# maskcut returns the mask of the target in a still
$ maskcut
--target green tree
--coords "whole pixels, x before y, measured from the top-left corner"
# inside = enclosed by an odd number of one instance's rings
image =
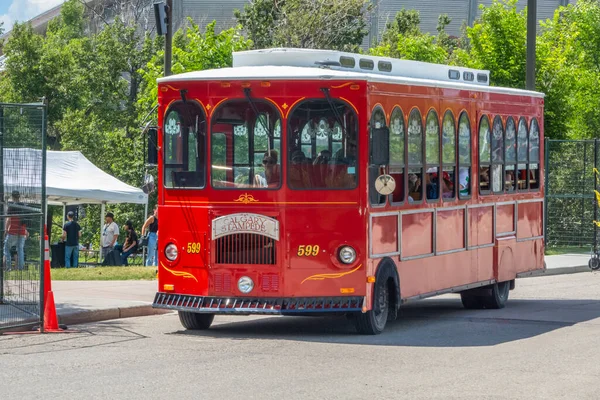
[[[408,10],[402,9],[391,23],[388,23],[382,37],[382,41],[375,47],[370,49],[370,54],[378,56],[382,56],[436,63],[444,63],[447,61],[449,52],[453,46],[452,41],[446,33],[445,28],[450,21],[449,17],[445,15],[440,16],[438,27],[438,37],[434,36],[428,33],[424,33],[419,29],[420,19],[420,13],[416,10]]]
[[[539,90],[546,93],[545,129],[547,137],[566,138],[596,138],[600,136],[600,116],[597,110],[600,99],[600,6],[597,1],[581,0],[577,4],[563,7],[556,11],[554,17],[542,24],[542,33],[538,41],[538,57],[544,62],[538,62],[537,82]]]
[[[517,0],[494,0],[492,4],[487,7],[480,5],[481,14],[472,27],[466,27],[466,35],[468,39],[468,49],[461,48],[455,51],[452,58],[453,63],[473,68],[491,70],[490,82],[494,85],[521,88],[525,88],[526,40],[526,10],[517,11]]]
[[[245,6],[243,11],[236,10],[234,14],[239,23],[252,41],[256,49],[272,47],[285,47],[331,49],[345,51],[358,51],[359,47],[369,31],[367,21],[367,16],[373,7],[370,0],[254,0]]]

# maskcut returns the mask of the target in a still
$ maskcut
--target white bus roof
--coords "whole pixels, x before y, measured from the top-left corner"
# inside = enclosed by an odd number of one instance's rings
[[[185,73],[157,79],[159,83],[198,80],[284,80],[288,79],[301,80],[362,80],[366,81],[449,88],[540,97],[544,97],[542,93],[517,89],[489,86],[489,71],[414,61],[364,55],[329,50],[295,49],[273,49],[255,50],[233,53],[233,67]]]

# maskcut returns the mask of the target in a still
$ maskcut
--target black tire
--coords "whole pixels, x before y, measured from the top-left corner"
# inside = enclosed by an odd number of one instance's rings
[[[500,309],[504,308],[509,296],[510,288],[510,281],[505,281],[507,282],[502,282],[491,285],[491,291],[490,295],[484,297],[485,307],[491,309]]]
[[[377,281],[374,293],[374,303],[372,309],[364,313],[356,314],[355,325],[359,334],[374,335],[382,333],[386,325],[390,311],[390,292],[387,280]]]
[[[465,309],[499,309],[504,308],[509,296],[511,281],[506,281],[479,288],[461,292],[461,301]]]
[[[589,261],[588,265],[591,270],[595,271],[599,269],[600,269],[600,258],[593,256]]]
[[[468,292],[462,292],[461,295],[461,301],[465,309],[482,309],[485,307],[483,299],[483,297],[477,296],[472,294]]]
[[[188,330],[204,330],[209,329],[214,319],[214,314],[205,314],[190,312],[182,311],[178,311],[180,321],[184,328]]]

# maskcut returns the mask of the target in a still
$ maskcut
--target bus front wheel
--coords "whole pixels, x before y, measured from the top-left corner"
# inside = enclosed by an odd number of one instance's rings
[[[180,321],[184,328],[188,330],[204,330],[209,329],[214,319],[214,314],[205,314],[190,312],[182,311],[178,311]]]
[[[379,281],[375,290],[374,303],[372,309],[364,313],[361,313],[356,316],[355,323],[357,331],[361,334],[365,334],[374,335],[382,333],[386,325],[390,311],[390,302],[389,298],[390,294],[387,281]]]

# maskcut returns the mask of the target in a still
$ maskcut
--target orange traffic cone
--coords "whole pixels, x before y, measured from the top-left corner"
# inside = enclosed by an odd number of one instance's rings
[[[63,330],[58,326],[58,321],[55,304],[53,293],[52,291],[47,291],[46,296],[44,314],[44,332],[59,332]]]

